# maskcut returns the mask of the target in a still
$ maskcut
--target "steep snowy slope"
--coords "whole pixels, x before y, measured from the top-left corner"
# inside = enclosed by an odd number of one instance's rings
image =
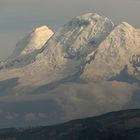
[[[34,61],[35,56],[39,53],[44,45],[50,38],[53,34],[53,31],[51,30],[46,26],[42,26],[42,27],[37,28],[28,35],[24,37],[21,41],[18,42],[14,51],[10,57],[6,60],[4,67],[6,68],[13,67],[11,68],[16,67],[24,66],[31,63],[33,61]]]
[[[91,56],[92,57],[94,56],[93,51],[97,49],[98,45],[105,39],[112,30],[114,26],[114,25],[110,19],[101,16],[96,14],[89,13],[84,15],[74,18],[69,22],[60,28],[55,34],[48,42],[45,47],[46,47],[42,53],[38,55],[38,62],[36,63],[45,63],[48,69],[52,69],[49,71],[54,71],[54,73],[59,73],[59,76],[64,78],[64,77],[72,75],[78,73],[76,72],[81,73],[82,70],[86,62],[90,61]],[[62,76],[60,76],[60,71],[62,74]]]
[[[130,66],[132,62],[133,63],[132,66],[134,70],[136,67],[137,71],[139,66],[138,66],[140,50],[140,31],[135,29],[130,25],[128,23],[122,22],[121,24],[117,25],[114,29],[105,40],[101,43],[96,51],[97,51],[96,55],[93,61],[92,60],[90,64],[87,64],[84,70],[84,72],[81,76],[81,78],[88,81],[91,80],[100,81],[104,80],[108,80],[116,75],[118,75],[127,65]],[[137,56],[137,58],[133,58],[136,56]]]

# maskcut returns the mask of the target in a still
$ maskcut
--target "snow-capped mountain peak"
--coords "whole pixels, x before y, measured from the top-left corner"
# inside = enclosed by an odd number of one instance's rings
[[[38,27],[33,31],[38,32],[46,30],[50,30],[48,26],[44,25],[40,27]]]
[[[116,24],[116,29],[121,30],[121,32],[133,32],[135,29],[133,26],[126,22],[123,22],[119,23],[117,26]]]
[[[84,79],[99,81],[107,80],[112,78],[113,76],[118,75],[122,72],[125,67],[126,66],[130,64],[130,60],[131,60],[133,56],[139,56],[140,52],[140,40],[139,42],[140,36],[140,31],[136,29],[127,23],[125,22],[121,22],[121,23],[115,26],[114,28],[106,38],[104,41],[102,41],[97,50],[98,54],[97,52],[95,58],[90,64],[85,66],[84,72],[81,77]]]
[[[112,20],[108,18],[97,14],[95,13],[88,13],[80,16],[78,16],[74,18],[69,22],[65,25],[68,27],[69,26],[76,27],[80,27],[85,26],[91,24],[101,23],[101,25],[103,21],[107,23],[112,23],[112,24],[113,26],[113,22],[111,21]]]
[[[51,30],[46,26],[42,26],[37,28],[28,35],[22,40],[18,42],[17,46],[13,54],[14,56],[14,53],[18,55],[21,54],[25,54],[33,52],[35,50],[41,49],[43,46],[53,34],[53,31]]]
[[[26,36],[20,41],[17,44],[15,49],[12,54],[4,63],[2,67],[6,68],[13,67],[13,68],[15,67],[24,66],[31,63],[35,59],[36,55],[40,52],[45,43],[50,39],[53,34],[54,34],[52,30],[51,30],[46,26],[43,26],[39,27],[34,30]]]
[[[104,16],[102,16],[96,13],[87,13],[80,16],[78,16],[75,18],[81,19],[90,20],[91,21],[103,19],[101,20],[110,20],[110,21],[112,20]],[[113,23],[113,22],[112,21],[112,23]]]
[[[45,47],[44,52],[43,50],[42,55],[45,57],[40,57],[46,61],[46,58],[48,61],[44,63],[48,63],[50,69],[50,67],[60,68],[63,69],[63,65],[66,69],[70,70],[69,66],[71,67],[71,71],[79,71],[83,65],[87,61],[86,58],[94,51],[95,51],[98,46],[106,37],[111,32],[114,27],[113,23],[109,18],[100,16],[100,15],[89,13],[78,17],[74,18],[59,29],[54,35],[48,42]],[[77,65],[77,67],[74,66]]]

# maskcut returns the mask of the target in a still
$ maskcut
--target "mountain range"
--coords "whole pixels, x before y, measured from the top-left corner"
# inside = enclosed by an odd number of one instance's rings
[[[103,113],[116,110],[140,107],[140,30],[135,28],[126,22],[122,22],[117,25],[114,24],[111,19],[97,14],[89,13],[74,18],[62,26],[54,33],[49,27],[45,26],[39,27],[34,30],[17,43],[16,47],[12,54],[7,59],[0,62],[0,119],[1,127],[18,126],[27,126],[47,124],[48,125],[63,122],[68,120],[102,114]]]

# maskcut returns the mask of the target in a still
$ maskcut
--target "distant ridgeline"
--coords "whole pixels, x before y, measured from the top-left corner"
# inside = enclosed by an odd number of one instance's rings
[[[137,110],[130,110],[114,112],[103,115],[96,117],[92,117],[84,119],[74,120],[63,124],[51,126],[42,127],[26,129],[1,129],[0,132],[0,140],[140,140],[140,109],[135,109]]]
[[[10,138],[0,138],[0,140],[16,140],[16,138],[12,138],[8,137]]]

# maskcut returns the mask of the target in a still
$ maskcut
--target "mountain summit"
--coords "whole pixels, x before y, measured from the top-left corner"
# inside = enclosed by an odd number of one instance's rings
[[[131,65],[131,64],[134,66],[132,67],[137,67],[137,69],[139,72],[138,71],[137,76],[139,75],[138,73],[140,72],[138,67],[132,64],[130,60],[131,60],[133,56],[137,56],[138,57],[137,60],[138,62],[136,63],[140,63],[139,59],[140,49],[140,40],[139,42],[140,36],[140,31],[136,29],[135,30],[132,26],[125,22],[123,22],[118,25],[114,27],[114,28],[106,38],[98,47],[96,51],[97,51],[94,61],[91,61],[91,63],[87,65],[82,76],[82,78],[90,80],[90,79],[93,80],[94,79],[98,81],[99,80],[104,80],[102,79],[108,80],[117,75],[126,67],[124,66]],[[102,68],[102,69],[99,68],[103,67]],[[135,75],[134,73],[133,76]]]
[[[48,71],[55,73],[55,80],[59,80],[60,78],[64,78],[70,75],[79,75],[83,70],[85,66],[95,54],[96,50],[100,44],[109,34],[113,29],[114,25],[112,21],[106,17],[102,17],[102,16],[95,14],[90,13],[74,18],[59,29],[56,32],[52,38],[45,44],[44,49],[39,55],[40,56],[38,60],[37,59],[37,63],[42,64],[42,63],[46,65],[49,75],[51,75]]]
[[[6,63],[4,67],[15,67],[24,66],[31,63],[39,52],[41,52],[41,50],[46,42],[50,39],[50,37],[54,34],[52,30],[51,30],[46,26],[42,26],[37,28],[36,29],[26,36],[20,41],[17,43],[16,47],[11,56],[7,59],[5,63]]]

